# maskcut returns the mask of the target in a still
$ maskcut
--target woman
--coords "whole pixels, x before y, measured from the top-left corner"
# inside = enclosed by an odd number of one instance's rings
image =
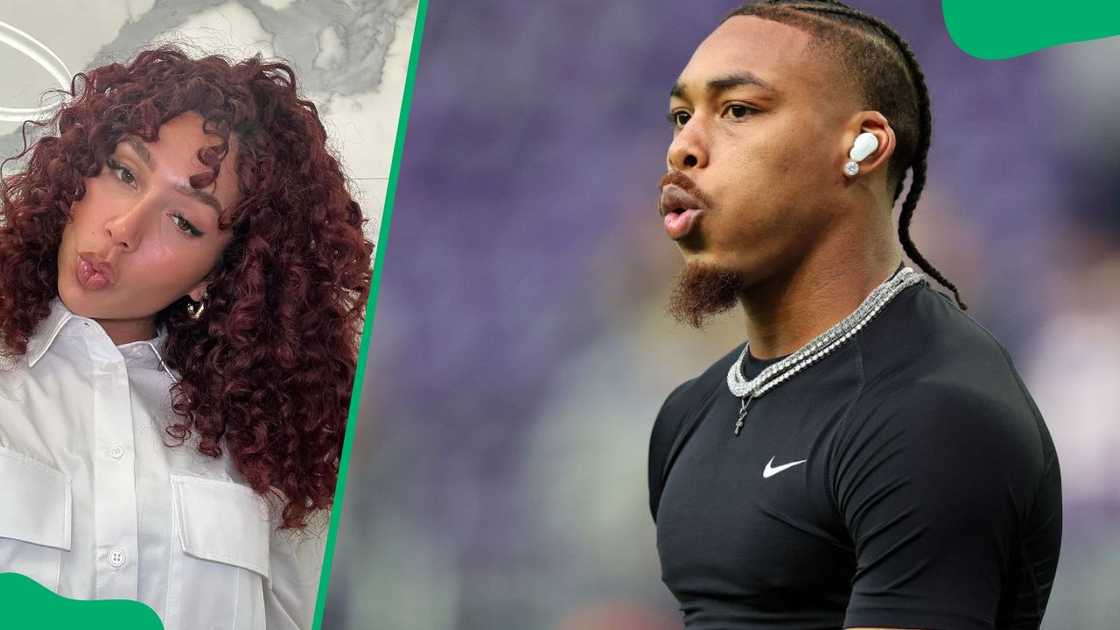
[[[233,64],[218,56],[194,60],[172,48],[142,52],[129,65],[111,64],[79,76],[45,135],[24,152],[25,168],[4,181],[0,222],[0,521],[0,570],[23,573],[69,598],[138,598],[158,612],[168,630],[204,628],[307,628],[311,623],[321,565],[327,508],[331,505],[353,379],[362,313],[369,287],[371,244],[363,238],[361,209],[350,195],[313,103],[299,98],[291,68],[256,58]]]

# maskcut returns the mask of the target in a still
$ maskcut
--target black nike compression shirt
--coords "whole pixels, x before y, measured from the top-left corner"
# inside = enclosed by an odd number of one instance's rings
[[[1038,629],[1058,562],[1061,532],[1060,471],[1054,447],[1041,416],[1003,348],[984,329],[923,282],[902,291],[866,327],[830,355],[752,402],[741,435],[733,434],[740,401],[727,389],[726,374],[742,350],[741,346],[671,393],[657,417],[650,446],[650,496],[664,581],[679,601],[687,629],[817,629],[897,627],[942,630]],[[744,377],[753,378],[767,363],[751,359],[744,364]]]

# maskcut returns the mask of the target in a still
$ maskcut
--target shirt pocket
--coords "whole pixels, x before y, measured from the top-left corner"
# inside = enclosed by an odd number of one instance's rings
[[[234,482],[171,474],[173,534],[165,624],[166,630],[261,630],[265,629],[264,582],[269,576],[269,545],[271,525],[265,500],[247,487]]]
[[[0,571],[21,573],[30,577],[48,589],[57,592],[59,588],[62,554],[71,549],[72,507],[71,481],[61,471],[6,448],[0,447]]]

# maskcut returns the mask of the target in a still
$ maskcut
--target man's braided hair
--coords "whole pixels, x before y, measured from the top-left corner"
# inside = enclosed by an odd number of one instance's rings
[[[913,52],[903,38],[881,20],[834,0],[762,0],[749,3],[732,12],[724,20],[739,16],[753,16],[793,26],[814,35],[814,44],[825,47],[838,59],[838,64],[856,78],[867,109],[879,111],[887,118],[896,134],[897,148],[888,165],[888,177],[895,184],[894,197],[896,202],[902,191],[907,169],[911,169],[913,179],[901,209],[898,232],[904,251],[921,269],[952,292],[960,308],[967,309],[956,286],[945,278],[918,250],[909,233],[910,223],[926,181],[928,151],[930,146],[932,121],[929,95],[923,74]]]

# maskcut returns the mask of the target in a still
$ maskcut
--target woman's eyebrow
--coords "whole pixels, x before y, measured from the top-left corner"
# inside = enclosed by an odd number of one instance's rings
[[[122,138],[122,142],[128,145],[136,154],[149,168],[153,168],[154,165],[152,156],[145,143],[139,138],[135,136],[127,135]]]
[[[219,200],[212,194],[204,190],[196,189],[189,186],[177,185],[175,188],[176,191],[209,206],[214,209],[220,218],[222,215],[223,209]]]
[[[206,191],[192,188],[188,185],[180,185],[175,187],[176,191],[213,208],[220,218],[223,211],[220,201],[212,194]],[[145,143],[138,137],[131,135],[125,135],[121,141],[129,146],[144,163],[149,168],[154,170],[156,166],[153,158]]]

